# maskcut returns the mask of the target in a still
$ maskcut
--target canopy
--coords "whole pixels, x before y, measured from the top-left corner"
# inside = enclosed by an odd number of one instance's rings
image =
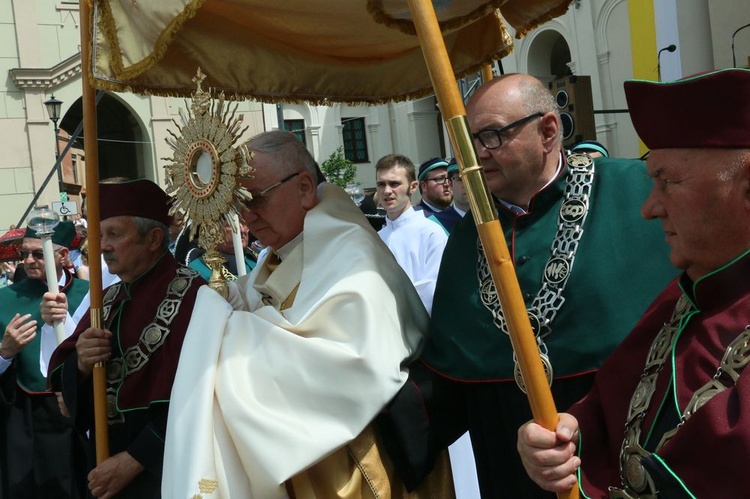
[[[207,76],[206,87],[225,92],[228,98],[250,97],[263,102],[305,102],[320,104],[329,102],[376,103],[412,99],[433,93],[432,84],[406,0],[162,0],[151,2],[132,0],[97,0],[94,15],[93,83],[97,88],[162,95],[189,96],[196,87],[192,79],[199,66]],[[433,0],[455,76],[478,71],[482,65],[501,58],[512,51],[513,40],[505,28],[504,19],[514,28],[518,37],[539,24],[564,13],[571,0]]]
[[[248,97],[267,102],[344,102],[373,104],[436,94],[465,184],[482,244],[506,319],[534,417],[544,427],[553,430],[559,421],[506,243],[471,138],[463,104],[454,79],[510,52],[513,42],[503,26],[503,15],[519,37],[540,23],[564,13],[571,0],[430,0],[247,0],[163,0],[154,3],[135,0],[96,0],[93,51],[89,58],[85,39],[83,60],[93,62],[92,75],[84,72],[84,87],[90,75],[98,88],[156,94],[189,96],[203,79],[198,67],[208,76],[205,85],[230,97]],[[97,408],[97,444],[106,439],[106,404],[103,366],[97,366],[95,373],[95,404]],[[85,136],[96,136],[93,93],[85,101],[91,129]],[[109,449],[97,447],[97,463],[106,458]],[[578,498],[576,487],[558,497]],[[96,171],[86,176],[89,184],[99,180]],[[184,164],[194,167],[194,157]],[[89,31],[82,20],[82,33]],[[87,159],[97,153],[87,150]],[[87,172],[97,168],[87,163]]]

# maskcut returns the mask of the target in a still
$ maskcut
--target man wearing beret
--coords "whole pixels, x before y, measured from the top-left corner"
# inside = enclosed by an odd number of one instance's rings
[[[418,170],[417,179],[419,183],[419,190],[422,197],[421,201],[413,208],[417,211],[423,211],[424,216],[428,217],[449,207],[452,200],[452,192],[447,172],[448,162],[441,158],[435,157],[421,164]]]
[[[591,158],[604,157],[609,157],[609,151],[602,144],[597,141],[593,140],[583,140],[573,145],[570,150],[572,152],[587,153]]]
[[[642,161],[564,154],[559,113],[552,94],[540,80],[524,74],[505,74],[482,85],[467,102],[467,120],[501,224],[557,408],[565,410],[589,391],[598,368],[632,328],[649,303],[675,275],[658,222],[642,220],[637,209],[649,193],[649,180]],[[468,430],[471,436],[482,497],[545,498],[553,496],[528,479],[516,449],[517,429],[532,417],[502,311],[471,211],[453,227],[444,255],[436,288],[428,338],[421,359],[430,387],[412,395],[433,394],[425,403],[429,419],[419,412],[410,435],[417,440],[420,428],[429,428],[438,446],[446,445]]]
[[[1,496],[17,498],[48,497],[82,497],[80,484],[76,475],[74,449],[75,435],[71,420],[60,413],[55,394],[47,389],[46,378],[50,350],[43,356],[42,334],[54,336],[54,331],[42,331],[40,305],[47,288],[45,264],[41,240],[33,229],[26,228],[20,255],[27,272],[27,278],[10,286],[0,289],[0,331],[4,331],[0,348],[0,440],[0,475],[2,482]],[[88,283],[74,278],[63,266],[75,234],[73,222],[65,221],[57,225],[51,238],[54,251],[54,261],[61,293],[76,307],[88,290]]]
[[[109,446],[111,457],[96,465],[88,474],[88,488],[95,497],[159,498],[160,490],[165,431],[171,389],[184,336],[198,289],[205,282],[196,271],[180,266],[168,250],[169,198],[163,190],[151,181],[142,179],[134,181],[100,184],[101,251],[110,272],[115,274],[122,280],[106,289],[103,301],[102,318],[104,329],[92,328],[89,314],[83,316],[74,333],[54,351],[50,364],[50,383],[55,391],[62,391],[65,403],[80,433],[89,435],[92,450],[94,445],[92,375],[95,363],[106,361]]]
[[[447,169],[447,173],[451,187],[452,197],[452,202],[450,206],[444,210],[433,215],[436,220],[443,226],[447,233],[451,233],[454,227],[466,214],[470,209],[468,198],[455,158],[450,160]]]
[[[684,272],[656,298],[627,338],[603,365],[589,394],[561,417],[555,431],[548,431],[531,422],[520,429],[518,447],[530,476],[546,490],[561,491],[576,486],[589,498],[616,497],[722,498],[747,497],[746,460],[750,446],[750,424],[747,413],[750,400],[750,372],[745,371],[750,358],[750,116],[750,70],[726,69],[667,83],[626,81],[625,91],[632,120],[638,134],[651,151],[647,163],[654,187],[640,210],[645,219],[660,219],[671,252],[670,261]]]

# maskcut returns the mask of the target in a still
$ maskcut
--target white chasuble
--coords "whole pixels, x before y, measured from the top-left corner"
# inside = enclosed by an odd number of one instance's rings
[[[183,347],[171,398],[161,495],[166,498],[285,498],[284,482],[353,440],[381,411],[407,379],[407,362],[417,354],[429,319],[413,286],[367,221],[342,189],[325,183],[319,189],[320,203],[305,215],[303,238],[271,274],[264,260],[248,275],[236,281],[240,299],[231,300],[236,309],[208,287],[201,288]],[[290,293],[297,292],[288,308],[279,310]]]

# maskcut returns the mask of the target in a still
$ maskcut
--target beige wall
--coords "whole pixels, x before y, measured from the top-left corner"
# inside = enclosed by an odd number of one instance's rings
[[[5,0],[0,3],[0,68],[6,75],[19,68],[34,75],[16,85],[12,77],[7,78],[4,85],[0,84],[0,134],[3,138],[4,153],[0,158],[0,233],[18,221],[54,163],[54,131],[43,104],[52,94],[63,102],[63,116],[81,96],[80,61],[76,59],[79,52],[80,36],[77,3],[43,0]],[[398,149],[418,161],[421,156],[440,154],[434,106],[408,102],[372,108],[286,106],[285,118],[303,116],[308,127],[308,145],[318,161],[325,160],[341,143],[341,116],[366,116],[370,162],[359,166],[358,179],[365,187],[374,186],[373,165],[378,158],[395,150],[394,137],[399,137]],[[172,150],[165,141],[169,130],[177,130],[172,120],[179,120],[178,110],[186,105],[185,100],[130,94],[112,94],[135,116],[137,141],[137,171],[164,186],[164,158],[172,157]],[[243,124],[248,127],[240,140],[245,140],[264,130],[279,127],[274,107],[247,101],[239,103],[237,112],[244,116]],[[56,174],[40,196],[40,203],[46,204],[59,199]]]
[[[736,30],[750,22],[750,0],[708,0],[708,8],[712,37],[712,52],[715,68],[732,67],[732,35]],[[737,66],[747,68],[750,56],[750,26],[737,33],[735,37],[735,49]]]
[[[77,4],[51,0],[0,0],[0,69],[6,76],[0,84],[0,134],[3,153],[0,157],[0,232],[16,223],[54,163],[54,133],[42,103],[53,93],[65,103],[63,113],[80,97],[79,25]],[[542,43],[534,49],[533,42],[551,34],[564,37],[570,48],[574,72],[591,76],[595,109],[622,109],[626,107],[621,83],[632,76],[627,0],[588,0],[572,3],[568,13],[533,31],[525,39],[517,40],[515,52],[503,60],[505,72],[525,72],[546,62],[533,57],[547,57]],[[416,163],[440,154],[440,132],[436,124],[437,113],[431,99],[368,108],[289,106],[285,112],[285,118],[301,116],[306,120],[309,147],[318,161],[325,160],[341,143],[341,115],[366,117],[370,163],[359,165],[358,179],[366,188],[374,185],[373,165],[379,157],[392,152],[406,154]],[[750,2],[746,0],[677,0],[675,22],[679,33],[682,70],[687,72],[731,66],[731,32],[750,20]],[[138,163],[145,176],[164,184],[163,158],[172,156],[172,152],[165,140],[185,100],[117,93],[117,98],[132,112],[138,124]],[[638,155],[637,141],[627,114],[598,114],[596,120],[598,137],[615,155],[627,157]],[[249,127],[245,139],[263,130],[279,127],[274,106],[243,101],[238,109]],[[739,65],[744,66],[750,53],[750,32],[750,27],[736,36],[736,51]],[[56,175],[39,198],[44,204],[58,199]],[[26,72],[17,85],[18,67]]]

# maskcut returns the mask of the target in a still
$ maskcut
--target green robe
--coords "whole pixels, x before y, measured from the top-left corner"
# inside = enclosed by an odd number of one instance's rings
[[[469,214],[454,227],[444,253],[435,293],[430,330],[422,359],[432,377],[432,400],[423,402],[429,413],[429,426],[439,443],[449,443],[468,429],[471,434],[482,497],[522,497],[526,499],[555,496],[540,490],[526,475],[515,448],[518,427],[532,418],[527,398],[515,384],[512,346],[508,336],[495,325],[491,313],[480,301],[477,273],[478,236],[473,217]],[[678,273],[670,264],[660,220],[644,221],[640,215],[640,208],[652,187],[643,162],[601,158],[596,160],[589,210],[570,275],[563,293],[565,301],[551,323],[551,332],[545,339],[554,373],[552,392],[558,410],[562,412],[588,392],[597,369],[634,326],[651,301]],[[566,167],[552,183],[532,198],[527,214],[516,215],[503,205],[498,206],[499,216],[527,306],[531,304],[541,285],[543,270],[549,259],[564,196]]]
[[[0,331],[4,332],[16,312],[22,315],[31,314],[31,320],[37,320],[37,335],[21,351],[14,360],[17,384],[20,388],[29,393],[47,393],[46,377],[41,374],[40,366],[41,327],[44,323],[41,317],[40,307],[42,296],[47,290],[46,281],[27,278],[19,282],[7,287],[0,289]],[[69,310],[74,311],[88,291],[88,281],[75,279],[68,273],[68,281],[62,290],[67,296]]]
[[[37,335],[13,360],[12,364],[0,377],[0,476],[1,480],[0,497],[24,498],[53,497],[62,499],[82,497],[84,483],[80,481],[84,477],[82,468],[76,468],[84,461],[75,444],[76,439],[71,421],[60,414],[55,395],[46,389],[46,380],[40,370],[41,319],[40,308],[42,295],[47,291],[46,281],[27,279],[0,289],[0,327],[3,333],[16,312],[22,315],[29,313],[37,323]],[[75,279],[67,272],[67,283],[62,290],[67,296],[69,308],[75,310],[88,290],[88,282]]]
[[[640,215],[640,206],[647,197],[651,182],[641,161],[597,159],[589,211],[571,273],[563,294],[565,301],[551,324],[551,333],[545,340],[556,378],[594,371],[627,334],[652,300],[678,272],[670,264],[660,220],[644,221]],[[514,381],[512,347],[508,336],[495,326],[491,314],[480,301],[477,274],[477,230],[470,212],[454,229],[444,254],[434,299],[430,335],[422,358],[435,370],[452,378],[469,381]],[[516,270],[526,305],[530,305],[542,282],[542,272],[550,256],[565,184],[564,171],[553,183],[533,198],[528,214],[517,216],[501,205],[499,216]]]

